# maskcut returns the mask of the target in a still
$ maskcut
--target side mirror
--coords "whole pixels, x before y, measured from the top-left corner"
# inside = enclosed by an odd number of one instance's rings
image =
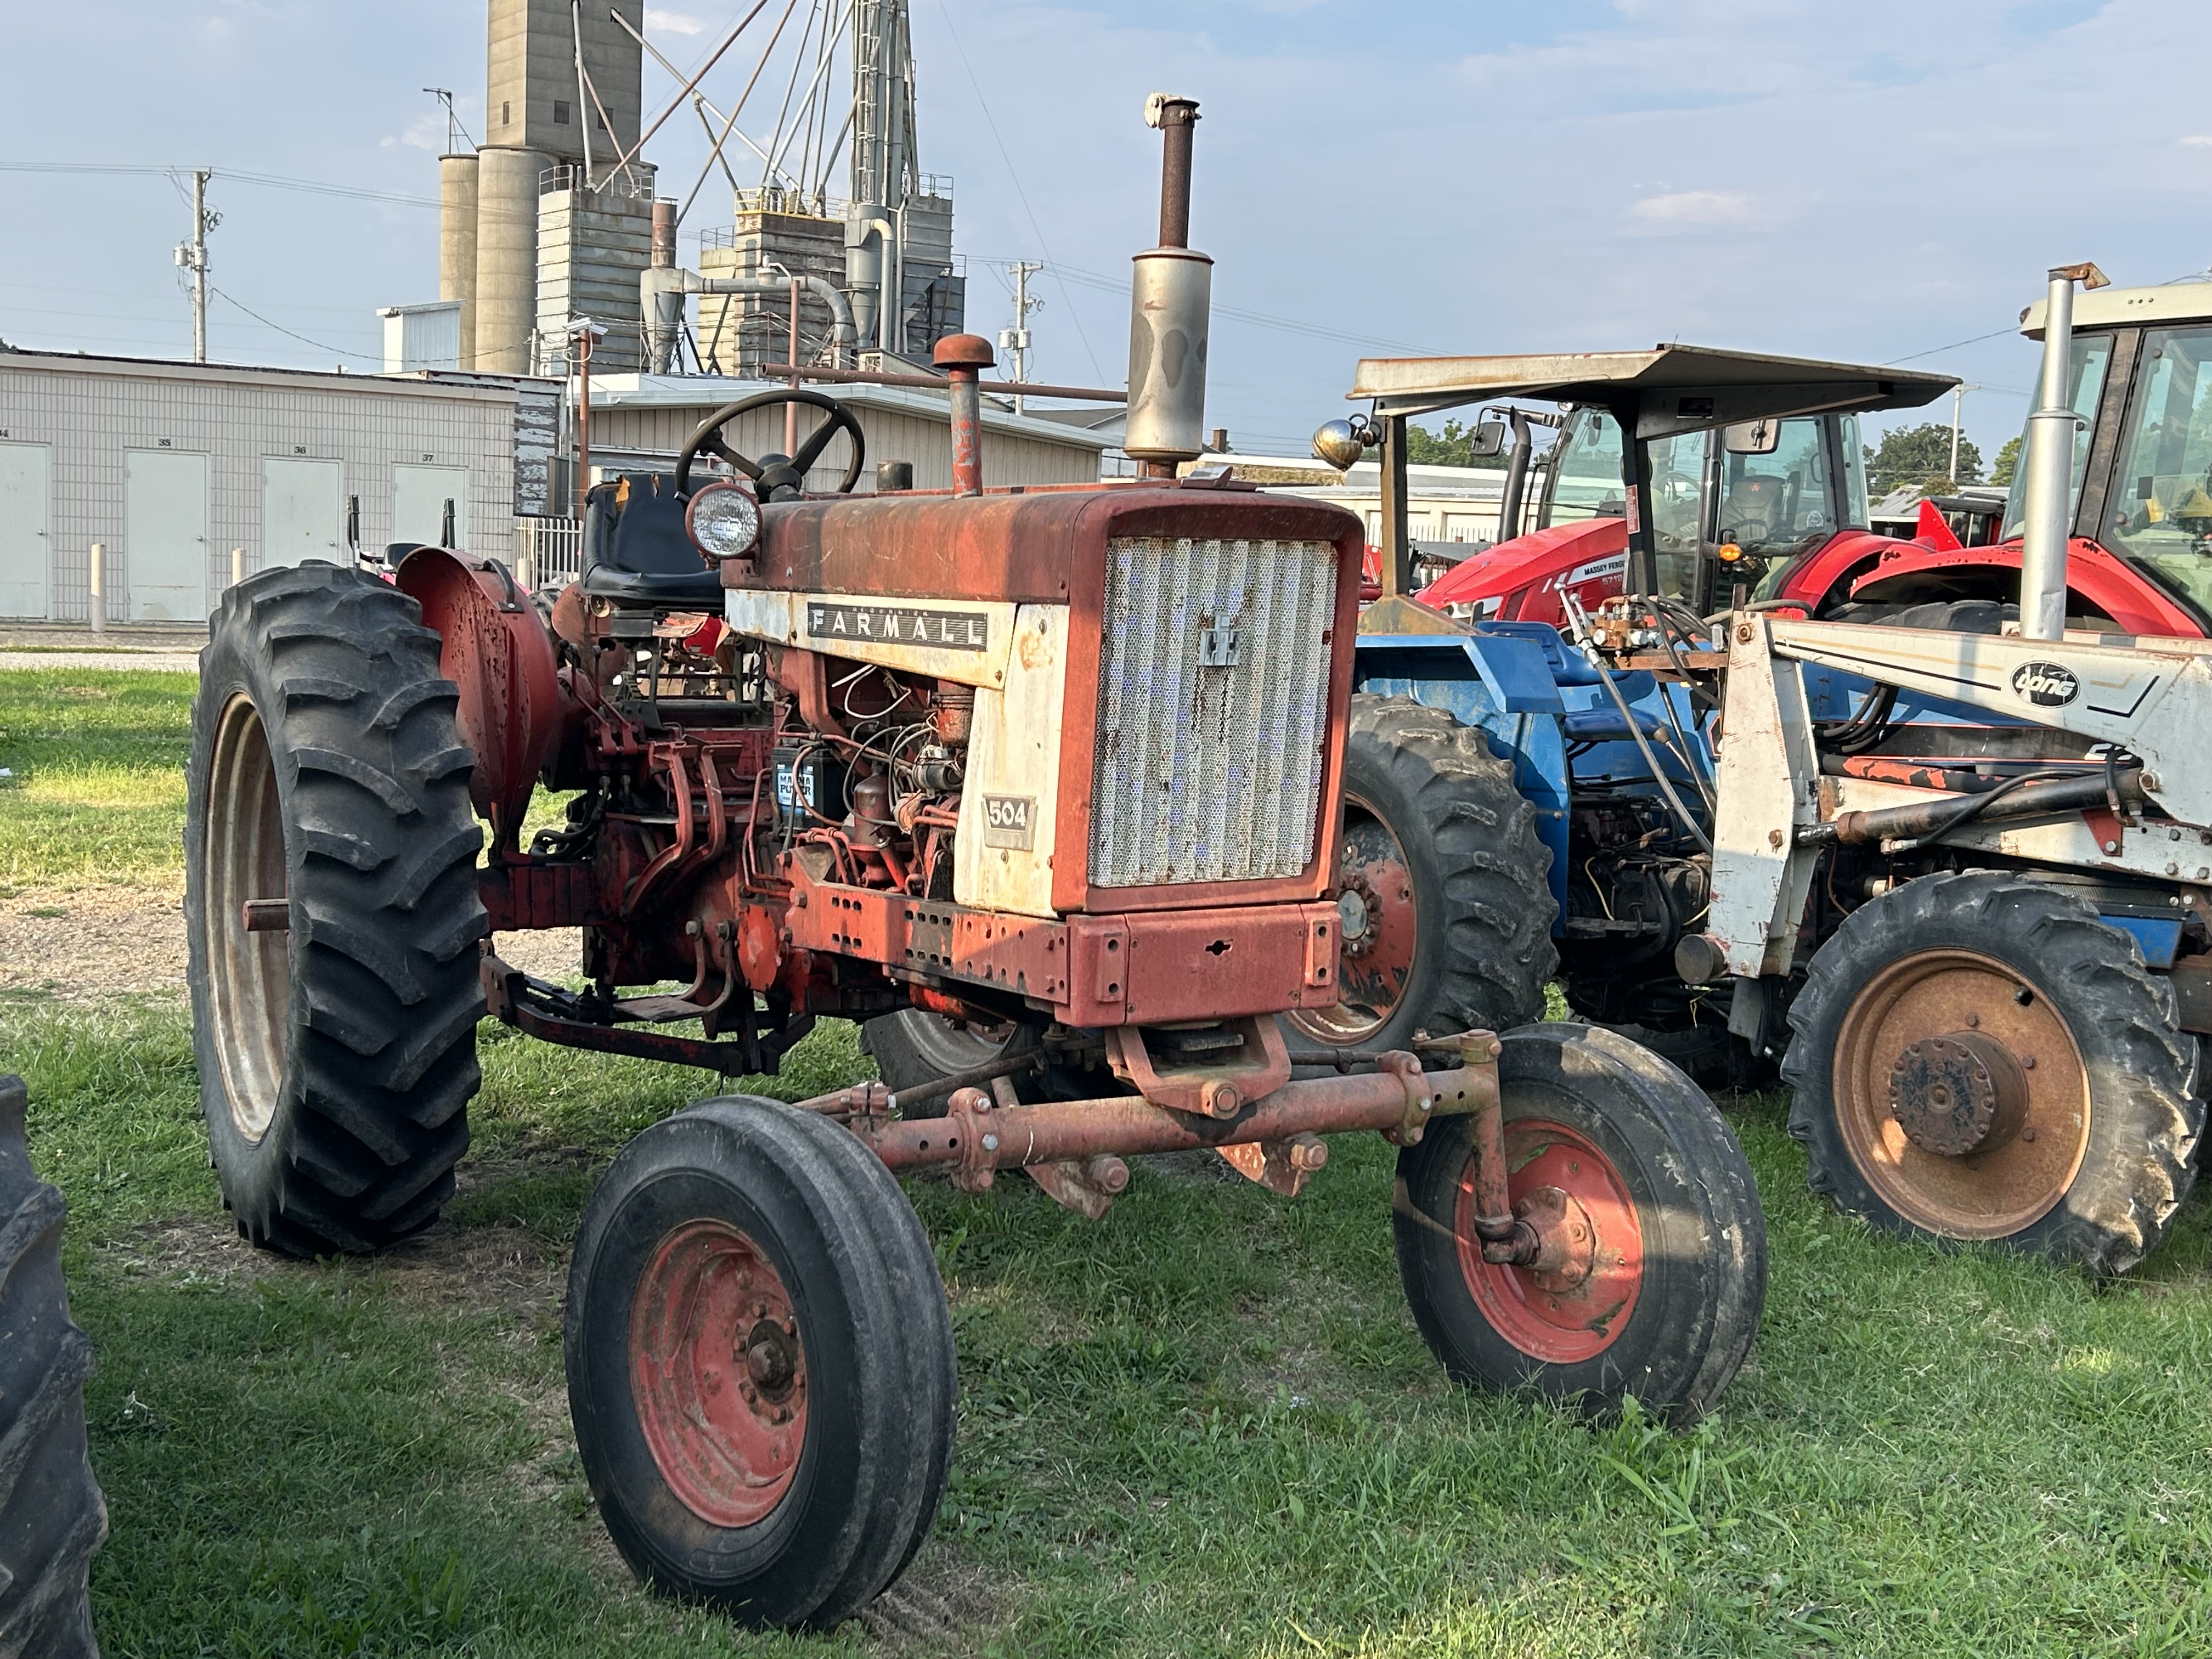
[[[1492,458],[1503,453],[1508,447],[1509,429],[1504,422],[1492,420],[1479,422],[1470,434],[1469,453],[1474,458]]]
[[[1732,424],[1723,428],[1723,441],[1726,453],[1737,455],[1764,455],[1774,453],[1778,447],[1781,423],[1779,419],[1771,417]]]

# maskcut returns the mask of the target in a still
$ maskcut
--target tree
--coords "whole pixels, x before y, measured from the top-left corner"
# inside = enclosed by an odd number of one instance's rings
[[[1902,486],[1922,486],[1936,483],[1947,489],[1954,486],[1951,472],[1952,427],[1933,421],[1913,428],[1891,430],[1869,458],[1872,486],[1876,495],[1885,495]],[[1979,483],[1981,473],[1981,454],[1978,446],[1962,436],[1959,443],[1956,484]]]
[[[1990,480],[1992,484],[2009,487],[2014,481],[2022,449],[2022,437],[2016,435],[2006,441],[1997,453]]]
[[[1439,434],[1414,423],[1408,422],[1407,458],[1412,464],[1498,469],[1506,466],[1508,456],[1476,457],[1471,453],[1473,429],[1456,418],[1447,418]]]

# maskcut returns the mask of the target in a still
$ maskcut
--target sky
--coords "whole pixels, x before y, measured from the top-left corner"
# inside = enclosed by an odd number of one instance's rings
[[[1932,368],[1965,379],[1964,427],[1988,456],[2021,426],[2037,350],[2013,331],[2048,265],[2093,258],[2120,285],[2166,283],[2212,264],[2212,125],[2196,67],[2212,60],[2212,7],[2192,0],[1185,0],[1173,7],[1045,0],[913,0],[922,167],[956,180],[956,242],[968,259],[969,328],[992,337],[1012,319],[1008,260],[1043,259],[1032,378],[1097,386],[1126,380],[1127,259],[1156,234],[1159,137],[1141,124],[1146,94],[1165,89],[1200,100],[1191,241],[1217,259],[1208,417],[1239,449],[1303,452],[1314,426],[1340,413],[1359,356],[1609,349],[1668,341]],[[216,168],[211,356],[297,367],[376,368],[379,307],[436,298],[436,167],[445,123],[423,87],[453,88],[465,125],[483,131],[483,11],[470,0],[78,0],[67,7],[0,0],[15,73],[0,117],[0,337],[21,346],[181,357],[191,330],[172,251],[190,225],[181,184],[161,173],[21,171],[25,167]],[[688,72],[747,9],[724,0],[668,0],[647,13],[653,44]],[[688,189],[708,151],[688,113],[647,148],[669,195]],[[751,70],[775,4],[702,84],[725,109]],[[730,219],[726,187],[702,191],[682,242]],[[350,188],[349,197],[252,184],[225,170]],[[648,62],[645,106],[656,111],[678,83]]]

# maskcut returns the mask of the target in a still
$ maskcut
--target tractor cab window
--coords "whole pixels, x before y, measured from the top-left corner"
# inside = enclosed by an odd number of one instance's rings
[[[2072,343],[2070,370],[2072,393],[2069,402],[2078,416],[2072,457],[2069,522],[2080,499],[2092,431],[2112,356],[2113,340],[2111,335],[2076,335]],[[2023,534],[2028,467],[2024,452],[2016,465],[2004,515],[2002,539],[2011,540]]]
[[[2145,337],[2136,396],[2120,448],[2124,459],[2100,540],[2198,606],[2212,611],[2212,328],[2194,326],[2148,331]],[[2081,477],[2080,445],[2077,441],[2076,487]]]
[[[1773,451],[1760,454],[1722,453],[1716,528],[1718,541],[1736,543],[1747,556],[1770,560],[1784,558],[1830,536],[1839,523],[1825,442],[1828,424],[1819,416],[1782,420]]]
[[[1842,416],[1839,424],[1846,496],[1840,526],[1865,529],[1870,526],[1869,495],[1865,453],[1856,415]]]
[[[1597,410],[1583,410],[1573,414],[1559,443],[1540,528],[1601,517],[1625,517],[1626,513],[1620,427],[1610,416]]]
[[[1692,592],[1697,562],[1701,550],[1703,478],[1710,434],[1702,431],[1654,440],[1647,445],[1651,520],[1661,592],[1678,596]]]

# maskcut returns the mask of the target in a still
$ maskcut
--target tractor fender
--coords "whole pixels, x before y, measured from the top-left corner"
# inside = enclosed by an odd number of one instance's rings
[[[423,622],[441,636],[441,672],[459,688],[458,728],[477,758],[470,785],[472,805],[493,825],[495,845],[513,846],[539,773],[568,714],[559,683],[554,638],[530,595],[494,559],[477,562],[449,550],[422,547],[407,554],[394,575],[395,585],[420,605]]]

